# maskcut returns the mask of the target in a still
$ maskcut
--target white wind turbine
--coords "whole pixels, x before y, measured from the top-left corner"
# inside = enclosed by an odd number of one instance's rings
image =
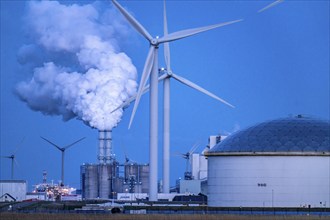
[[[150,126],[149,130],[150,134],[149,151],[150,149],[149,158],[150,171],[149,182],[149,201],[157,201],[157,170],[158,132],[158,62],[158,48],[160,44],[180,39],[194,35],[208,30],[242,21],[242,19],[208,26],[180,31],[168,34],[162,37],[153,38],[146,29],[115,0],[111,0],[114,4],[134,28],[149,41],[150,45],[149,51],[147,57],[142,74],[132,114],[130,119],[129,126],[130,127],[139,103],[140,99],[142,95],[148,79],[150,75]]]
[[[164,46],[164,55],[166,67],[166,73],[161,76],[160,79],[163,79],[163,96],[164,94],[163,102],[163,138],[163,193],[169,193],[170,183],[170,140],[170,79],[173,78],[183,84],[190,87],[211,97],[233,108],[234,106],[210,92],[205,89],[186,79],[180,76],[173,73],[171,68],[170,61],[170,52],[169,43],[165,41]],[[165,0],[164,3],[164,36],[168,36],[168,30]]]
[[[66,146],[62,147],[59,146],[55,144],[43,137],[40,137],[44,140],[55,147],[62,152],[61,157],[61,184],[64,185],[64,162],[65,150],[66,150],[70,147],[84,139],[86,138],[84,137]]]

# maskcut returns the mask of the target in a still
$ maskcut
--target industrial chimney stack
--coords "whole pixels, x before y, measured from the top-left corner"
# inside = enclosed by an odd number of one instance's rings
[[[99,152],[98,159],[100,164],[110,164],[114,158],[113,159],[112,148],[112,131],[110,130],[99,130]]]

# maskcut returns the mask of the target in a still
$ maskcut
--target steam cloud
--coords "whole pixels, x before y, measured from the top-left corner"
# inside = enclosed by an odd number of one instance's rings
[[[63,5],[56,1],[38,1],[29,2],[26,19],[28,27],[28,33],[33,42],[24,46],[19,50],[18,59],[20,63],[34,65],[32,78],[26,81],[20,82],[16,87],[16,93],[32,110],[39,111],[46,115],[61,115],[64,121],[74,118],[80,119],[90,126],[100,130],[111,129],[117,125],[123,115],[123,110],[119,110],[113,113],[110,112],[123,103],[126,99],[135,94],[137,86],[136,79],[136,69],[127,55],[118,51],[117,39],[127,35],[127,27],[117,18],[116,13],[113,9],[104,10],[99,3],[84,5]]]

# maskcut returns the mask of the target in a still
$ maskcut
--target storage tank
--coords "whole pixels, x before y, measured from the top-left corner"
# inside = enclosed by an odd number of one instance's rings
[[[149,191],[149,165],[147,164],[143,164],[145,165],[140,165],[139,168],[139,180],[141,183],[141,193],[148,193]]]
[[[98,177],[99,191],[99,196],[97,197],[104,199],[109,199],[111,194],[110,187],[111,189],[110,182],[112,174],[113,166],[108,164],[99,164],[98,167],[98,173],[99,173]]]
[[[123,187],[124,179],[123,177],[115,177],[117,178],[113,178],[112,183],[112,188],[111,197],[109,198],[113,198],[116,199],[119,192],[120,193],[124,192],[124,191]]]
[[[81,166],[81,185],[83,193],[82,193],[83,198],[88,199],[93,199],[98,197],[98,166],[94,164],[85,164]]]
[[[330,207],[330,140],[330,122],[306,117],[300,116],[268,121],[234,133],[218,144],[205,154],[208,158],[208,205],[220,207],[314,207]]]

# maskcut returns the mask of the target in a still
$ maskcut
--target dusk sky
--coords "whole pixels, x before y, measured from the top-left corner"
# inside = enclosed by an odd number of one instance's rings
[[[58,182],[60,178],[61,152],[40,138],[40,135],[63,147],[81,138],[85,139],[66,151],[65,166],[65,183],[80,189],[80,164],[97,162],[98,133],[95,127],[104,128],[115,126],[112,135],[114,152],[118,161],[124,163],[124,153],[133,161],[140,163],[149,163],[149,97],[146,93],[141,100],[131,128],[127,129],[133,106],[129,106],[124,112],[108,116],[111,110],[136,91],[149,47],[148,42],[130,26],[110,1],[21,1],[3,0],[1,6],[1,156],[9,156],[15,152],[16,160],[14,178],[28,180],[29,190],[36,184],[42,182],[42,171],[47,170],[49,182]],[[209,136],[219,134],[226,135],[263,121],[293,116],[299,114],[329,121],[329,1],[285,1],[259,13],[257,11],[275,1],[186,1],[172,0],[166,2],[169,33],[176,31],[240,19],[244,21],[229,25],[170,43],[171,55],[171,65],[173,72],[199,85],[234,105],[233,109],[172,79],[171,86],[171,186],[175,185],[175,180],[183,176],[185,169],[185,159],[175,156],[178,152],[185,153],[196,143],[200,143],[199,152],[207,145]],[[163,36],[163,1],[117,1],[123,6],[154,36]],[[162,83],[159,87],[159,179],[161,179],[162,125]],[[0,179],[11,179],[11,160],[1,157]],[[159,48],[159,65],[164,67],[163,46]]]

